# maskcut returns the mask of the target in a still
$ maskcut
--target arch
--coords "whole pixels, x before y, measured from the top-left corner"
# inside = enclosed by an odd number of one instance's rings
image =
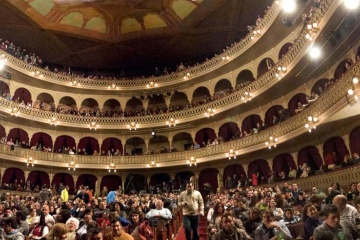
[[[338,64],[338,65],[334,73],[334,79],[337,80],[342,77],[345,73],[351,66],[353,63],[351,59],[346,59],[342,61]]]
[[[168,139],[166,136],[160,135],[154,135],[156,136],[151,136],[153,137],[149,139],[149,149],[151,152],[154,151],[154,153],[164,153],[168,152],[170,148],[170,144]]]
[[[5,137],[6,137],[6,132],[4,127],[0,124],[0,138]]]
[[[20,103],[20,102],[24,101],[25,104],[32,103],[32,99],[31,94],[28,89],[22,88],[18,88],[15,92],[13,97],[12,100]]]
[[[259,171],[258,184],[264,183],[267,183],[267,180],[272,172],[269,165],[267,161],[263,159],[258,159],[251,162],[248,167],[248,177],[250,180],[253,173],[258,173]]]
[[[231,91],[233,88],[231,84],[230,80],[226,79],[222,79],[220,80],[216,83],[216,84],[214,88],[214,92],[217,93],[221,91],[226,92]]]
[[[184,107],[189,105],[190,103],[186,94],[182,92],[175,91],[173,95],[171,97],[170,101],[169,108],[178,108],[175,110],[182,110]]]
[[[264,59],[259,63],[257,71],[258,72],[257,79],[258,79],[262,76],[269,70],[273,67],[275,66],[275,62],[270,58],[266,58]]]
[[[95,155],[99,153],[99,145],[98,140],[92,137],[85,137],[81,138],[78,144],[78,153],[86,155]],[[82,151],[79,151],[80,150]]]
[[[155,173],[157,174],[153,174],[150,178],[149,187],[151,186],[156,187],[162,186],[163,181],[164,182],[167,184],[169,183],[171,179],[169,175],[165,173]]]
[[[232,165],[228,165],[224,170],[223,179],[224,184],[225,182],[227,177],[230,176],[232,179],[235,174],[237,177],[237,179],[241,179],[242,177],[246,178],[246,173],[242,165],[238,164],[230,164]]]
[[[138,193],[142,190],[147,190],[147,181],[146,177],[140,174],[128,174],[130,175],[126,178],[125,185],[125,190],[124,188],[125,193],[129,193],[130,191],[134,190]]]
[[[325,141],[323,145],[323,154],[324,162],[326,162],[326,159],[332,155],[333,155],[335,162],[336,165],[341,164],[345,155],[349,155],[349,150],[348,150],[343,138],[338,136],[335,136]]]
[[[38,150],[42,150],[45,148],[43,147],[49,148],[49,146],[52,150],[53,146],[53,142],[51,136],[48,134],[43,132],[39,132],[34,134],[33,135],[31,139],[30,144],[31,147],[36,145],[38,146],[37,148]]]
[[[29,138],[28,134],[25,130],[18,128],[14,128],[10,130],[7,138],[8,142],[11,138],[14,143],[22,143],[24,142],[28,144],[29,142]]]
[[[60,111],[61,111],[62,108],[64,111],[72,110],[71,109],[77,110],[78,108],[77,109],[77,104],[75,100],[71,97],[69,96],[65,96],[63,97],[59,100],[58,108],[57,106],[59,112]]]
[[[141,100],[134,97],[130,99],[129,99],[126,104],[124,112],[125,111],[128,117],[129,116],[134,116],[138,113],[139,113],[144,109],[143,104],[143,102]]]
[[[105,101],[103,107],[101,111],[103,112],[107,111],[111,113],[111,112],[118,111],[122,111],[120,102],[118,100],[114,99],[109,99]]]
[[[205,199],[205,195],[204,186],[205,183],[209,183],[211,186],[213,190],[215,193],[218,187],[218,176],[219,172],[218,169],[212,168],[206,168],[202,170],[199,175],[199,190],[203,196],[204,200]]]
[[[218,135],[219,139],[220,139],[225,142],[230,140],[235,139],[240,137],[240,130],[236,122],[227,122],[220,126]]]
[[[49,111],[51,110],[52,106],[55,107],[54,102],[54,98],[48,93],[41,93],[36,97],[36,101],[34,102],[33,107],[38,108],[40,108],[40,102],[41,104],[41,109]]]
[[[40,190],[44,184],[49,187],[50,187],[50,179],[48,173],[41,171],[35,170],[30,172],[28,177],[26,181],[30,181],[32,187],[33,186],[39,186]]]
[[[114,191],[119,189],[119,186],[122,186],[122,180],[120,176],[116,175],[107,175],[103,177],[100,184],[100,189],[104,189],[103,188],[105,185],[108,189],[108,191]]]
[[[275,179],[278,179],[279,175],[279,173],[284,172],[286,177],[289,175],[290,168],[293,169],[297,169],[297,167],[292,155],[289,153],[283,153],[274,157],[272,167],[272,169],[274,176]]]
[[[148,105],[148,109],[151,113],[155,113],[157,114],[161,113],[165,113],[167,109],[167,108],[164,97],[162,94],[153,94],[149,101]]]
[[[279,60],[283,58],[290,49],[291,48],[293,44],[291,43],[285,43],[281,48],[279,52],[278,57]]]
[[[95,99],[91,98],[87,98],[86,100],[85,98],[81,104],[79,111],[81,112],[85,111],[94,113],[98,108],[99,110],[99,105],[97,101]]]
[[[280,121],[280,110],[284,109],[283,106],[279,105],[274,105],[267,110],[265,114],[265,126],[268,127],[272,126],[276,124]]]
[[[78,190],[81,185],[90,187],[89,188],[89,189],[93,189],[95,192],[97,177],[95,175],[89,174],[83,174],[79,176],[76,183],[76,187]]]
[[[236,80],[236,84],[237,86],[241,86],[246,85],[255,80],[255,79],[252,72],[250,70],[246,69],[244,70],[242,70],[237,76]]]
[[[193,172],[189,171],[180,171],[182,172],[178,172],[175,176],[174,190],[178,190],[182,191],[186,189],[186,182],[190,180],[191,177],[195,175]]]
[[[3,81],[0,81],[0,96],[5,97],[6,97],[6,94],[10,93],[10,91],[9,87],[7,83]]]
[[[298,107],[298,103],[305,105],[307,104],[306,95],[307,94],[302,93],[298,93],[291,98],[288,103],[288,108],[291,114],[294,115],[297,113],[295,111]]]
[[[63,183],[64,186],[69,186],[69,194],[74,194],[74,180],[72,175],[67,173],[56,173],[53,178],[52,183],[51,181],[51,186],[55,185],[57,190],[58,188],[60,183]]]
[[[101,147],[101,155],[106,155],[108,152],[110,150],[112,154],[113,154],[118,151],[121,156],[123,152],[123,147],[121,142],[122,141],[118,139],[113,137],[111,137],[103,140]]]
[[[193,93],[192,100],[192,104],[202,104],[207,102],[211,97],[210,92],[207,88],[202,86],[203,87],[198,87]]]
[[[76,153],[76,145],[75,140],[73,137],[66,135],[61,135],[56,138],[54,145],[54,152],[63,153],[68,153],[68,152],[70,148]]]
[[[357,153],[359,154],[360,152],[360,126],[359,126],[355,128],[351,131],[349,138],[350,142],[350,150],[352,154]]]
[[[139,137],[133,137],[128,139],[127,139],[125,147],[125,153],[128,155],[141,155],[147,150],[146,148],[144,139],[143,139]]]
[[[317,169],[318,170],[319,170],[323,164],[323,161],[321,156],[316,146],[306,146],[299,151],[297,155],[298,159],[298,167],[303,166],[304,163],[307,163],[311,170],[309,174],[310,175],[315,173]]]
[[[201,147],[206,146],[206,144],[210,141],[211,144],[216,138],[216,134],[214,130],[215,129],[207,128],[203,128],[198,131],[197,132],[195,137],[195,141],[200,144]]]
[[[250,134],[254,128],[257,128],[257,124],[258,124],[262,125],[262,121],[260,116],[256,114],[253,114],[248,116],[242,121],[242,132],[243,132],[245,136],[247,132],[247,134]]]
[[[328,88],[329,83],[329,79],[325,78],[321,78],[323,79],[319,79],[313,86],[311,90],[311,92],[315,92],[318,96],[322,95],[324,91]]]
[[[8,186],[13,185],[17,183],[25,183],[25,176],[24,171],[18,168],[12,167],[6,169],[3,176],[2,177],[2,186],[5,186],[5,184],[10,185]]]
[[[189,150],[193,144],[193,140],[191,134],[187,132],[179,132],[173,136],[172,145],[176,150]]]

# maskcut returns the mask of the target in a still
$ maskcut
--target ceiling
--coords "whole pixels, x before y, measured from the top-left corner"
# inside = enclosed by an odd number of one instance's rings
[[[274,0],[258,0],[254,1],[242,0],[5,0],[0,2],[0,38],[12,41],[16,45],[35,53],[48,63],[76,68],[124,70],[126,74],[135,73],[147,73],[157,66],[161,68],[165,66],[172,67],[181,62],[193,64],[222,51],[227,46],[239,40],[247,34],[247,26],[255,23],[258,15],[263,16],[266,7],[271,5]]]

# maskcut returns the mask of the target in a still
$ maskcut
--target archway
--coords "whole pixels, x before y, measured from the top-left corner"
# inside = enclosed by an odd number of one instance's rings
[[[240,130],[236,122],[228,122],[226,123],[225,123],[221,126],[220,126],[218,135],[219,137],[220,142],[226,142],[230,140],[236,139],[240,137]]]
[[[259,79],[261,77],[269,70],[273,67],[275,66],[275,65],[274,61],[270,58],[266,58],[264,59],[259,63],[258,68],[258,74],[257,79]]]
[[[135,191],[138,193],[143,190],[147,191],[147,181],[146,177],[140,174],[132,174],[130,173],[126,179],[125,184],[125,190],[124,188],[125,193],[130,193],[131,191]]]
[[[187,132],[182,132],[178,133],[173,136],[173,140],[172,145],[175,151],[179,151],[188,150],[193,146],[193,140],[191,134]]]
[[[103,177],[101,182],[100,185],[100,189],[103,189],[105,185],[107,187],[108,191],[114,191],[119,190],[119,186],[122,186],[122,180],[120,176],[116,175],[107,175]]]
[[[246,69],[247,70],[242,70],[238,75],[236,79],[236,87],[237,89],[241,88],[246,85],[255,80],[255,79],[252,72],[251,71]]]
[[[103,140],[103,142],[101,146],[101,155],[106,155],[110,149],[111,154],[115,154],[115,155],[119,156],[123,154],[123,147],[121,142],[122,141],[116,138],[110,137],[112,138],[107,138]]]
[[[95,155],[99,153],[99,145],[98,140],[92,137],[85,137],[81,138],[78,144],[78,149],[77,153],[79,154],[88,155]]]
[[[289,174],[290,168],[293,169],[297,170],[297,167],[295,162],[291,154],[289,153],[283,153],[278,155],[273,159],[273,161],[272,170],[274,175],[274,179],[279,180],[280,180],[280,178],[279,174],[282,172],[286,173],[285,174],[285,178],[287,178]]]
[[[205,144],[211,143],[215,140],[216,136],[216,134],[214,130],[210,128],[205,128],[201,129],[196,133],[195,140],[198,144],[203,147],[207,145]]]
[[[25,176],[24,171],[18,168],[11,167],[6,169],[3,176],[2,177],[2,186],[8,185],[8,186],[10,189],[14,187],[16,188],[18,186],[14,186],[20,183],[22,183],[22,186],[25,182]]]
[[[128,139],[127,140],[125,146],[125,154],[128,155],[142,155],[147,150],[146,148],[144,139],[143,139],[139,137],[133,137]]]
[[[61,182],[65,186],[69,186],[69,194],[74,194],[74,182],[73,177],[71,174],[65,173],[56,173],[53,178],[52,183],[51,181],[51,186],[55,185],[58,190],[58,188]]]
[[[76,183],[76,187],[78,190],[80,186],[87,186],[95,192],[96,189],[95,189],[97,178],[95,175],[89,174],[83,174],[79,176],[77,181]]]
[[[46,148],[51,148],[51,150],[53,146],[53,142],[51,137],[49,134],[42,132],[38,132],[33,135],[30,142],[30,146],[37,146],[37,149],[40,150],[44,150],[44,146]]]
[[[203,196],[204,201],[206,199],[206,195],[210,194],[211,192],[206,192],[204,188],[204,184],[209,183],[212,188],[212,192],[215,192],[218,188],[218,175],[219,171],[217,169],[213,168],[206,168],[201,171],[199,175],[199,190]]]
[[[302,166],[305,163],[309,166],[311,170],[309,175],[311,175],[315,173],[316,171],[320,169],[323,164],[323,161],[321,156],[318,150],[315,146],[307,146],[303,148],[298,152],[298,166]]]
[[[267,110],[265,114],[265,126],[268,127],[272,126],[280,122],[280,112],[283,108],[283,106],[279,105],[274,105]]]
[[[259,173],[258,180],[258,184],[267,183],[267,181],[270,176],[270,175],[272,172],[269,166],[267,161],[263,159],[258,159],[251,162],[248,167],[248,178],[251,179],[253,173],[254,174]],[[253,184],[252,182],[250,185]]]
[[[37,171],[32,171],[30,172],[28,177],[26,181],[30,181],[31,185],[31,186],[35,187],[36,185],[40,187],[38,188],[41,189],[43,185],[50,187],[50,179],[48,173],[44,172],[45,171],[41,171],[35,170]]]

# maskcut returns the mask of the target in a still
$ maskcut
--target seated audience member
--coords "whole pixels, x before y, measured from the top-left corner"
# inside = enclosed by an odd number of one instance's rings
[[[330,232],[333,236],[329,239],[339,239],[343,240],[358,239],[358,235],[359,235],[357,231],[352,224],[348,221],[340,221],[340,214],[339,210],[337,206],[332,204],[331,204],[324,206],[324,211],[325,219],[323,223],[315,229],[314,234],[314,239],[318,239],[318,235],[324,232]]]
[[[76,232],[77,228],[78,230],[79,224],[79,220],[76,218],[72,217],[70,218],[66,221],[66,225],[69,231],[67,234],[67,240],[75,240],[77,239]]]
[[[295,179],[297,174],[297,172],[295,168],[289,167],[289,172],[288,177],[292,179]]]
[[[353,165],[354,163],[350,160],[350,156],[349,155],[345,155],[342,163],[341,164],[342,167],[348,167]]]
[[[104,236],[104,240],[112,240],[116,239],[127,240],[133,240],[134,238],[127,233],[122,230],[122,228],[121,224],[119,220],[113,220],[111,223],[111,225],[112,231]]]
[[[278,238],[287,239],[291,239],[292,237],[290,232],[286,225],[282,223],[274,221],[274,213],[270,210],[265,210],[262,214],[262,224],[258,226],[256,230],[255,231],[255,235],[254,239],[257,240],[268,240],[272,239],[276,236]]]
[[[30,233],[29,236],[30,239],[41,239],[46,236],[49,232],[49,226],[46,224],[45,219],[45,215],[42,213],[40,216],[39,221]]]
[[[292,208],[288,208],[284,210],[284,214],[283,219],[280,220],[280,222],[286,224],[284,225],[289,225],[301,222],[301,220],[299,216],[300,214],[299,212],[295,212],[294,214],[294,210]]]
[[[246,232],[246,231],[240,228],[235,227],[234,222],[233,216],[229,213],[225,213],[221,218],[221,230],[217,233],[215,234],[214,239],[216,240],[235,239],[252,239]]]
[[[127,227],[127,232],[128,234],[132,234],[132,233],[144,220],[144,215],[138,209],[134,209],[129,212],[128,217],[130,223],[129,224]],[[111,225],[113,225],[112,223]]]
[[[24,236],[17,228],[17,222],[15,218],[11,217],[7,218],[2,219],[2,227],[3,225],[2,234],[2,239],[7,240],[24,240]]]
[[[159,199],[157,199],[155,203],[156,208],[155,209],[151,209],[146,215],[146,217],[152,224],[152,226],[157,226],[157,223],[158,219],[163,219],[167,223],[172,219],[172,215],[169,209],[163,207],[163,201]]]
[[[353,152],[353,158],[351,160],[352,163],[355,164],[359,164],[360,163],[360,159],[359,154],[355,152],[354,154]]]
[[[347,220],[353,224],[355,224],[355,220],[360,216],[356,208],[348,204],[347,205],[347,200],[346,196],[342,195],[336,195],[333,200],[333,204],[337,206],[340,214],[340,220],[343,221]]]
[[[318,212],[317,208],[312,204],[308,204],[304,206],[302,214],[302,218],[304,223],[304,240],[308,240],[313,236],[315,228],[321,225],[322,221],[319,219]]]
[[[250,234],[250,236],[254,237],[255,231],[256,228],[261,225],[262,221],[261,218],[261,212],[259,208],[255,207],[254,207],[249,210],[249,218],[244,224],[244,225],[246,232]]]

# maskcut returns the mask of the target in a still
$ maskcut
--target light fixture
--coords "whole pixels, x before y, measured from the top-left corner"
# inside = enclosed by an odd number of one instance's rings
[[[80,86],[80,83],[75,80],[73,80],[72,77],[69,83],[71,86]]]
[[[240,99],[246,103],[247,101],[251,101],[252,93],[247,91],[245,91],[244,96],[240,97],[242,98]]]
[[[166,124],[170,127],[173,126],[177,126],[176,125],[178,121],[176,119],[172,118],[170,118],[167,122],[166,120]]]
[[[70,162],[66,164],[66,167],[68,167],[68,170],[74,170],[75,171],[77,167],[78,169],[78,165],[73,161],[70,161]]]
[[[351,10],[358,8],[360,4],[360,0],[344,0],[344,3],[347,8]]]
[[[184,80],[187,80],[191,78],[191,75],[188,71],[183,77]]]
[[[357,85],[359,82],[359,78],[357,77],[353,77],[352,81],[354,85]]]
[[[7,61],[7,59],[6,59],[4,54],[2,54],[0,60],[0,70],[4,69],[5,65]]]
[[[313,46],[310,50],[309,55],[310,53],[311,58],[316,59],[317,59],[321,56],[321,52],[319,47],[315,46]]]
[[[87,127],[91,130],[98,130],[96,129],[100,127],[99,126],[95,121],[93,121],[89,124],[87,124]]]
[[[116,165],[113,163],[111,163],[107,166],[108,172],[113,172],[111,171],[115,172],[118,171],[116,169]]]
[[[229,60],[229,56],[227,55],[223,56],[222,57],[222,61],[225,62]]]
[[[228,152],[224,155],[229,158],[229,160],[233,159],[231,158],[236,159],[237,155],[238,155],[238,151],[236,151],[232,149],[230,149],[229,152]]]
[[[151,82],[146,85],[146,88],[153,88],[158,87],[158,84],[153,82],[152,80]]]
[[[204,115],[209,118],[210,117],[214,116],[215,112],[216,112],[215,109],[211,108],[208,108],[206,112],[205,111]]]
[[[35,160],[31,157],[30,156],[27,160],[26,165],[29,166],[34,167],[34,166],[36,162],[36,160]]]
[[[252,40],[255,39],[255,38],[260,36],[261,34],[259,33],[261,33],[260,29],[256,30],[253,30],[251,33],[251,38]]]
[[[294,12],[296,7],[296,3],[295,0],[281,0],[280,2],[281,6],[284,11],[284,12],[289,13],[290,13]]]
[[[32,75],[35,77],[43,77],[43,74],[39,71],[34,71],[33,73],[32,71]]]
[[[131,122],[131,123],[127,125],[127,128],[130,130],[136,130],[138,128],[138,124],[135,122]]]
[[[20,113],[18,108],[16,107],[11,107],[8,109],[8,113],[9,112],[11,116],[16,116],[16,118],[19,114]]]
[[[191,167],[193,165],[195,165],[196,167],[197,163],[197,159],[195,157],[191,157],[190,159],[185,162]]]
[[[58,119],[54,116],[49,119],[48,120],[49,124],[52,125],[57,126],[59,123],[60,122],[56,120]]]
[[[275,148],[277,146],[278,138],[273,136],[270,136],[268,141],[265,142],[265,144],[270,150],[273,146]]]
[[[311,24],[311,22],[306,25],[306,33],[305,38],[311,41],[313,40],[312,36],[313,34],[318,32],[319,31],[318,24],[316,22],[312,22]]]
[[[285,74],[287,70],[285,66],[278,66],[276,69],[276,71],[275,76],[279,79],[281,79]]]
[[[148,168],[151,167],[158,167],[158,165],[155,161],[151,161],[150,163],[146,165]]]
[[[305,124],[305,128],[308,129],[308,132],[311,133],[313,129],[314,131],[316,128],[316,123],[318,122],[318,118],[314,116],[310,115],[309,115],[307,119],[307,123]]]
[[[114,89],[118,90],[119,89],[118,85],[117,87],[115,83],[114,83],[110,85],[109,84],[108,89],[116,90]]]

